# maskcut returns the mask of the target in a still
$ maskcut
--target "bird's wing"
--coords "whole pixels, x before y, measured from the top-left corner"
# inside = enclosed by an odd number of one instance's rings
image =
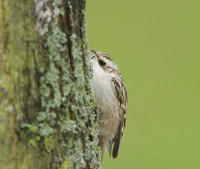
[[[118,155],[119,149],[123,138],[124,132],[126,125],[126,119],[127,101],[127,93],[125,85],[123,80],[122,77],[120,78],[112,78],[112,82],[116,97],[116,98],[118,102],[119,110],[118,112],[120,121],[119,122],[118,130],[115,134],[114,139],[110,142],[110,146],[109,150],[111,155],[111,150],[112,144],[114,145],[112,150],[112,154],[113,158],[116,158]]]

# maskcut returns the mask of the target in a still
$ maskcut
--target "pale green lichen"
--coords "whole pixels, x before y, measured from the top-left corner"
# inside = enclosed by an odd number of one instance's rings
[[[96,129],[95,120],[96,119],[95,110],[91,111],[94,107],[94,103],[91,103],[91,100],[94,100],[91,90],[88,86],[90,86],[89,79],[90,74],[88,69],[86,75],[86,68],[90,67],[88,61],[86,66],[84,62],[83,63],[81,48],[85,44],[84,39],[79,43],[79,36],[74,33],[72,33],[67,41],[65,33],[62,32],[56,23],[49,24],[49,26],[52,31],[48,32],[47,36],[46,46],[48,50],[47,56],[49,60],[48,64],[44,67],[45,76],[41,80],[42,88],[41,86],[42,100],[42,106],[48,115],[53,108],[57,115],[56,119],[52,119],[54,121],[56,120],[58,125],[56,127],[57,128],[54,134],[62,143],[60,148],[64,149],[67,151],[62,151],[65,157],[62,160],[66,161],[67,158],[70,161],[69,168],[83,168],[86,164],[85,159],[89,161],[91,168],[99,168],[99,162],[98,158],[95,159],[97,153],[99,149],[97,147],[98,142]],[[67,50],[65,47],[67,43],[71,43],[71,56],[73,59],[73,70],[70,75],[69,59],[61,57],[61,52],[66,52]],[[51,118],[43,120],[45,127],[50,135],[52,134],[50,128],[55,128],[51,123]],[[63,15],[63,11],[60,5],[60,0],[58,3],[54,3],[54,18],[58,13]],[[70,12],[69,16],[71,21],[70,25],[74,28],[73,15],[73,7],[68,0]],[[94,138],[93,142],[89,141],[88,132],[86,125],[90,120],[90,133]],[[66,108],[63,110],[59,109],[62,104]],[[63,133],[63,136],[57,136],[56,133]],[[70,116],[69,108],[72,113],[73,117]],[[72,75],[76,79],[71,80]],[[80,140],[84,139],[85,144]],[[89,90],[86,91],[86,85]],[[57,166],[56,161],[54,166]],[[47,94],[44,93],[48,90]],[[47,127],[49,124],[49,130]]]

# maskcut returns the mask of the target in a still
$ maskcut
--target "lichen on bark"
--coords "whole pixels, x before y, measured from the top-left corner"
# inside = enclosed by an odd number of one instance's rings
[[[39,0],[29,1],[23,0],[19,2],[11,0],[6,1],[6,3],[2,1],[6,7],[6,11],[1,10],[1,15],[5,14],[7,17],[5,21],[8,25],[7,29],[9,36],[7,51],[8,60],[6,64],[9,73],[12,78],[13,97],[10,101],[7,95],[10,89],[7,80],[9,77],[5,72],[1,72],[2,77],[0,82],[0,97],[5,103],[0,105],[2,121],[0,121],[0,135],[7,137],[7,143],[0,153],[1,157],[6,152],[6,148],[12,145],[8,152],[11,152],[10,165],[6,166],[8,159],[4,159],[0,160],[0,165],[3,164],[4,168],[34,168],[47,168],[51,169],[62,168],[100,168],[97,132],[98,109],[94,100],[90,85],[91,72],[88,55],[87,42],[85,28],[85,0],[56,0],[52,1],[48,0],[43,1]],[[8,107],[12,108],[12,113],[7,112]],[[9,128],[8,134],[6,134],[5,126]],[[1,136],[1,147],[4,140]],[[9,126],[9,122],[14,122]],[[13,118],[8,115],[12,114]],[[5,35],[5,31],[1,34]]]

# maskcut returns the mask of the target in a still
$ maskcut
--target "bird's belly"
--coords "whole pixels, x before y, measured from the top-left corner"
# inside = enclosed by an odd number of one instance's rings
[[[107,140],[111,140],[114,136],[115,132],[116,133],[119,123],[119,116],[117,112],[113,113],[115,112],[107,112],[103,111],[105,112],[100,112],[99,127],[99,136],[102,137],[107,138]]]
[[[119,123],[119,118],[117,102],[112,85],[110,81],[111,80],[105,80],[98,83],[97,84],[97,80],[94,80],[92,84],[93,84],[93,90],[95,94],[95,97],[99,106],[100,110],[99,129],[99,137],[102,137],[107,139],[108,141],[111,140],[115,133],[118,127]]]

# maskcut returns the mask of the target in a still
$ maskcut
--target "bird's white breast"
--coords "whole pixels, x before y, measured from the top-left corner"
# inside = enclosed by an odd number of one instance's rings
[[[114,91],[111,80],[112,80],[112,78],[109,74],[104,72],[98,65],[94,65],[93,70],[92,84],[92,88],[95,94],[96,99],[100,107],[103,112],[111,111],[112,112],[116,112],[116,99]]]
[[[112,76],[109,74],[103,71],[101,67],[98,65],[94,63],[93,64],[93,76],[91,81],[94,94],[101,111],[100,114],[100,126],[101,126],[99,130],[100,134],[110,138],[114,133],[117,127],[119,119],[118,111],[118,107],[116,98],[112,84]]]

